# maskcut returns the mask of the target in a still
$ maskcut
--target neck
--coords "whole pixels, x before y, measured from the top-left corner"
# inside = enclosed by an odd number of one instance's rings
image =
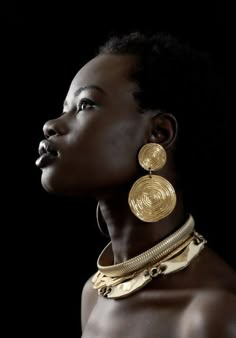
[[[102,216],[106,224],[111,238],[114,260],[113,264],[117,264],[123,262],[147,250],[159,242],[175,230],[179,226],[183,225],[186,220],[181,195],[177,192],[177,204],[173,212],[165,218],[157,222],[146,223],[138,219],[131,211],[128,204],[128,193],[121,193],[118,197],[106,199],[99,200]]]

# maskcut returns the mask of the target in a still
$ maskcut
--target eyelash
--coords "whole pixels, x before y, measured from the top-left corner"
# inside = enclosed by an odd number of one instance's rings
[[[81,99],[77,108],[77,112],[81,112],[79,111],[83,110],[87,108],[82,109],[82,105],[85,104],[92,106],[94,106],[94,102],[90,101],[92,100],[86,99]],[[89,109],[93,108],[91,107],[89,108],[87,109]]]

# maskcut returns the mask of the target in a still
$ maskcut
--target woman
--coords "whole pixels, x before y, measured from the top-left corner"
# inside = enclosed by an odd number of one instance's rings
[[[236,299],[235,295],[236,275],[231,267],[206,246],[206,239],[194,230],[194,217],[189,213],[189,180],[192,176],[191,166],[197,155],[200,140],[206,141],[209,133],[208,122],[211,123],[216,89],[214,74],[207,57],[190,49],[173,38],[163,34],[147,37],[136,32],[123,37],[110,39],[101,49],[100,53],[78,72],[72,82],[65,100],[63,114],[56,119],[48,121],[43,127],[45,138],[39,145],[40,158],[35,162],[42,171],[42,184],[46,191],[68,195],[91,196],[98,200],[98,215],[107,227],[111,241],[98,258],[98,272],[91,277],[84,286],[82,297],[82,337],[115,337],[183,337],[236,337]],[[198,139],[193,135],[196,130],[196,114],[204,115],[204,124],[198,132]]]

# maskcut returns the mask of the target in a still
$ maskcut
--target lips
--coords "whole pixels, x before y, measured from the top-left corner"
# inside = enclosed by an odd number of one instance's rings
[[[55,156],[58,156],[58,154],[57,150],[53,147],[52,143],[48,140],[43,140],[42,142],[41,140],[38,151],[40,156],[47,153],[51,154]]]
[[[48,140],[44,140],[40,142],[38,151],[40,156],[36,161],[36,165],[40,168],[42,168],[47,166],[53,162],[58,156],[59,154],[58,152],[53,145],[51,141]]]

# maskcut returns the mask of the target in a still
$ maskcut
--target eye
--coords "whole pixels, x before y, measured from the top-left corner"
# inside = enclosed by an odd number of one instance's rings
[[[90,109],[94,107],[94,102],[90,101],[92,100],[86,99],[82,99],[79,103],[78,107],[77,108],[77,112],[79,112],[86,109]]]

